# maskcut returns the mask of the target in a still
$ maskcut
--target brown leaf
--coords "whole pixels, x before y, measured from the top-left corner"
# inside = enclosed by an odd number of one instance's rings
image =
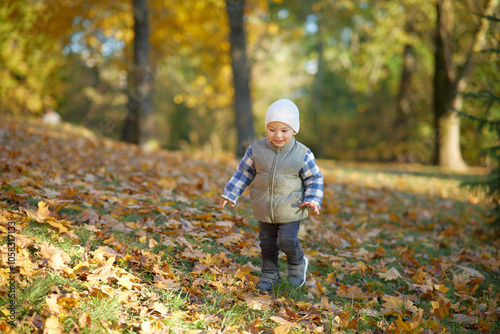
[[[259,332],[260,324],[260,320],[261,319],[257,318],[245,328],[246,331],[253,334]]]
[[[462,324],[473,325],[478,324],[478,318],[473,316],[470,316],[462,314],[453,314],[455,321],[456,322],[460,324]]]
[[[356,286],[349,287],[343,284],[341,284],[339,290],[336,291],[337,295],[340,297],[355,299],[362,299],[366,300],[373,296],[369,295],[371,294],[367,294],[362,291],[362,289]]]
[[[100,215],[93,210],[91,209],[84,209],[81,215],[81,220],[90,222],[91,224],[95,224],[100,221],[101,218]]]

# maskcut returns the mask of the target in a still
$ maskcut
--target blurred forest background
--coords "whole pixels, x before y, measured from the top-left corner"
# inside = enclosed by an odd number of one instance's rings
[[[20,116],[41,116],[49,106],[59,112],[65,121],[84,125],[98,133],[115,139],[157,145],[169,149],[204,150],[208,155],[224,151],[239,152],[249,140],[265,136],[264,116],[269,104],[280,98],[290,98],[301,110],[301,130],[296,139],[313,149],[317,157],[344,160],[399,162],[433,164],[459,169],[469,166],[487,166],[492,163],[481,153],[483,149],[498,144],[498,133],[459,115],[460,110],[472,116],[493,121],[500,119],[497,94],[500,90],[499,53],[490,51],[499,49],[498,0],[369,1],[347,0],[106,0],[5,0],[0,7],[0,113]]]

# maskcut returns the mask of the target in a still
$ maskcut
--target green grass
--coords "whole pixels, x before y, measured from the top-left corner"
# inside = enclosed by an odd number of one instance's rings
[[[117,328],[118,321],[123,313],[127,312],[126,306],[125,306],[116,298],[109,299],[103,298],[92,297],[82,301],[73,311],[74,316],[67,317],[64,323],[65,330],[69,331],[79,320],[79,319],[83,314],[87,314],[89,319],[91,319],[90,326],[86,326],[82,328],[82,332],[90,334],[93,333],[108,333],[110,328]]]

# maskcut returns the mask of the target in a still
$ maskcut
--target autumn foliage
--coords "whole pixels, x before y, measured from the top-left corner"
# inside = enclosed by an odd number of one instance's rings
[[[433,177],[426,179],[435,192],[412,192],[410,176],[400,175],[394,187],[380,178],[370,186],[357,181],[342,168],[331,169],[328,162],[320,162],[326,179],[324,204],[321,216],[313,216],[305,222],[299,235],[311,264],[306,286],[296,291],[283,278],[271,294],[260,294],[254,286],[261,272],[256,226],[245,197],[236,209],[219,209],[217,205],[221,189],[234,170],[236,161],[229,157],[212,157],[193,152],[160,151],[145,153],[134,146],[100,138],[87,130],[66,124],[50,128],[35,120],[22,120],[3,117],[0,122],[0,230],[2,234],[0,280],[0,332],[90,333],[95,332],[184,333],[288,333],[293,332],[316,333],[407,333],[498,332],[500,243],[493,231],[487,228],[487,206],[448,196]],[[15,328],[10,323],[9,277],[15,278]],[[10,271],[7,235],[15,237],[15,268]],[[286,273],[286,263],[281,261],[282,273]],[[15,232],[8,230],[14,224]]]

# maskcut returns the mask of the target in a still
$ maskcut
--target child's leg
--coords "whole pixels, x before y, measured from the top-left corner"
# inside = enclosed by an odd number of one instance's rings
[[[292,285],[299,287],[305,284],[308,264],[307,258],[305,258],[298,239],[298,233],[301,221],[279,224],[278,238],[277,243],[278,247],[287,255],[288,279]]]
[[[288,223],[277,224],[278,228],[277,242],[277,246],[286,254],[288,264],[294,265],[298,265],[303,263],[303,259],[304,255],[299,242],[298,238],[298,234],[300,226],[301,221],[296,221]]]
[[[259,235],[261,251],[262,265],[262,273],[278,273],[278,263],[279,249],[277,244],[278,234],[278,224],[274,224],[259,222]]]

